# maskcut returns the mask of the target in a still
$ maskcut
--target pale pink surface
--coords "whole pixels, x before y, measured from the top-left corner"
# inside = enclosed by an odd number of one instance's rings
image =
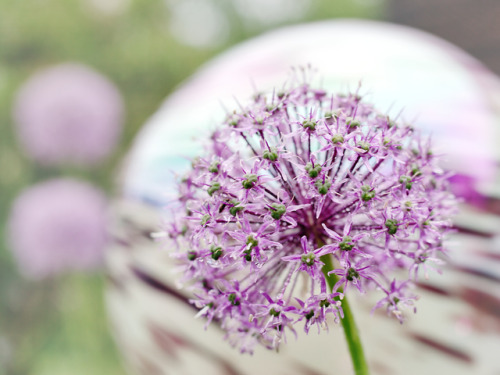
[[[61,272],[68,269],[84,269],[95,268],[101,264],[103,251],[107,242],[106,227],[106,211],[107,207],[105,196],[96,188],[89,184],[70,179],[55,179],[35,185],[22,193],[15,201],[12,208],[8,229],[11,250],[16,258],[21,272],[27,277],[36,279]]]
[[[123,103],[119,91],[106,77],[83,65],[77,64],[61,64],[47,69],[35,74],[21,87],[16,100],[13,114],[20,142],[28,155],[42,164],[50,165],[59,164],[95,164],[110,154],[113,150],[121,133],[123,113]]]

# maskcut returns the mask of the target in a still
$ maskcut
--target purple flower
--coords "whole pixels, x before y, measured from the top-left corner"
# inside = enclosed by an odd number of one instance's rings
[[[385,288],[381,287],[386,295],[386,296],[379,301],[374,307],[372,311],[382,307],[386,307],[387,313],[390,315],[395,316],[402,324],[403,320],[403,311],[404,307],[412,307],[415,313],[416,311],[416,307],[414,307],[414,302],[417,298],[414,294],[410,293],[408,289],[411,285],[408,281],[398,282],[394,279],[389,286],[389,290],[385,290]]]
[[[319,283],[326,285],[325,280],[321,272],[321,270],[324,264],[320,259],[326,252],[323,247],[314,250],[310,248],[309,242],[306,236],[301,237],[301,246],[303,251],[302,253],[286,256],[281,258],[282,261],[295,263],[296,267],[295,272],[305,272],[309,274],[311,278],[318,279]]]
[[[299,305],[299,317],[297,321],[305,321],[304,330],[307,334],[313,325],[317,325],[318,333],[324,328],[328,329],[326,322],[327,315],[330,314],[334,317],[334,321],[338,323],[339,319],[343,317],[343,312],[341,308],[341,303],[338,297],[343,295],[340,293],[326,293],[326,290],[320,294],[316,294],[308,298],[308,300],[304,302],[299,299],[296,299]]]
[[[337,252],[339,259],[346,261],[350,259],[356,253],[360,258],[365,257],[370,257],[370,255],[366,253],[361,249],[359,248],[360,240],[369,235],[369,232],[359,232],[354,235],[351,234],[352,222],[347,220],[344,226],[343,233],[342,237],[335,232],[327,228],[325,224],[323,224],[323,228],[328,236],[335,241],[330,244],[325,246],[325,249],[328,249],[330,253]]]
[[[178,250],[175,254],[182,266],[184,283],[194,294],[193,302],[210,321],[217,321],[227,332],[228,339],[243,351],[251,351],[256,343],[276,349],[288,331],[295,332],[294,325],[303,324],[307,333],[312,325],[326,329],[328,321],[338,322],[343,316],[341,301],[345,293],[372,291],[381,295],[376,307],[384,307],[400,320],[403,316],[401,307],[412,305],[415,296],[406,292],[421,269],[427,270],[427,260],[435,261],[443,250],[443,237],[450,228],[449,216],[455,211],[455,197],[449,191],[448,175],[440,169],[427,141],[410,127],[377,111],[357,94],[335,95],[325,93],[295,79],[284,90],[255,96],[253,102],[228,116],[224,124],[210,139],[207,153],[193,162],[193,167],[180,184],[182,213],[168,229],[169,237],[176,241]],[[326,286],[334,284],[330,292]]]
[[[103,251],[107,241],[106,228],[106,200],[103,194],[91,185],[71,179],[57,179],[41,183],[30,188],[22,193],[14,202],[10,216],[8,230],[11,248],[18,262],[21,272],[29,278],[38,279],[72,269],[90,269],[101,265]]]
[[[76,64],[64,64],[41,71],[29,79],[20,89],[16,100],[13,114],[17,127],[17,132],[21,143],[26,153],[41,164],[48,165],[63,165],[68,164],[91,165],[100,161],[112,152],[121,132],[123,112],[123,104],[121,96],[117,89],[107,78],[85,66]]]
[[[329,273],[333,273],[340,277],[333,289],[336,290],[342,290],[344,293],[350,285],[355,285],[360,292],[364,293],[363,285],[368,283],[368,281],[372,281],[374,275],[370,272],[370,268],[374,266],[366,261],[361,261],[355,262],[348,259],[344,261],[340,261],[341,268],[330,271]]]

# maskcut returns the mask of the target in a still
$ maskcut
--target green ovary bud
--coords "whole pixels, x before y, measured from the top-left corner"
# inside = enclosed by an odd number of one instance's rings
[[[315,121],[311,120],[304,120],[302,124],[304,128],[310,130],[310,131],[314,131],[316,128],[317,123]]]
[[[405,185],[406,189],[410,190],[412,188],[412,184],[411,177],[403,175],[403,176],[400,177],[399,182]]]
[[[301,258],[302,263],[306,264],[308,266],[312,266],[315,262],[316,256],[314,253],[310,252],[302,255]]]
[[[242,211],[243,209],[244,211],[244,207],[242,206],[234,206],[229,209],[229,211],[232,216],[236,216],[238,212]]]
[[[217,161],[215,161],[211,163],[208,169],[210,173],[218,173],[219,171],[219,167],[220,163]]]
[[[321,195],[325,195],[327,194],[329,189],[331,186],[331,181],[330,183],[327,179],[323,184],[321,180],[319,180],[315,182],[315,185]]]
[[[250,234],[247,238],[246,245],[247,243],[247,249],[250,250],[253,248],[258,246],[258,240],[257,240],[251,235]]]
[[[233,294],[229,294],[228,297],[229,303],[230,301],[233,306],[237,306],[240,305],[240,301],[236,299],[236,294],[232,293]]]
[[[272,162],[276,161],[278,159],[278,155],[276,149],[272,148],[270,149],[272,150],[265,150],[263,153],[263,158]]]
[[[325,299],[326,300],[321,300],[319,304],[320,307],[328,307],[330,306],[330,302],[329,301]]]
[[[362,193],[361,197],[363,201],[367,202],[368,201],[369,201],[375,197],[375,192],[373,191],[369,192],[366,192]]]
[[[256,174],[248,174],[244,176],[246,178],[242,181],[242,185],[245,189],[249,189],[253,188],[258,179]]]
[[[359,278],[359,273],[353,268],[349,268],[347,272],[346,278],[348,281],[352,281],[356,278]]]
[[[271,217],[276,220],[280,220],[282,216],[286,213],[286,206],[282,204],[274,203],[270,206],[273,207],[270,209],[271,213]]]
[[[250,262],[252,258],[251,254],[251,250],[250,249],[248,250],[243,251],[244,255],[245,253],[245,257],[244,257],[246,261]]]
[[[210,215],[209,214],[205,214],[201,219],[201,225],[204,226],[205,226],[210,219]]]
[[[220,190],[220,188],[221,186],[219,182],[213,182],[211,186],[209,187],[207,191],[210,196],[212,196],[216,191]]]
[[[398,224],[396,220],[392,219],[387,219],[385,223],[386,228],[388,229],[388,233],[391,235],[393,235],[397,232],[398,228]]]
[[[308,172],[309,176],[312,178],[316,178],[319,174],[321,172],[322,168],[319,164],[317,164],[313,167],[312,163],[307,163],[305,167],[306,172]]]
[[[305,317],[308,321],[309,320],[314,317],[314,310],[310,310],[309,313],[308,312],[305,316]]]
[[[419,166],[413,166],[412,171],[411,169],[411,174],[413,177],[417,177],[422,175],[422,174],[419,168],[417,167]]]
[[[333,136],[331,140],[332,142],[332,143],[336,144],[340,144],[344,142],[344,138],[341,134],[337,134]]]
[[[352,242],[352,238],[349,236],[345,236],[344,238],[343,236],[342,242],[339,243],[339,248],[344,251],[349,251],[353,249],[354,245]]]
[[[195,251],[189,251],[187,254],[187,256],[188,260],[193,261],[197,258],[197,252]]]
[[[233,204],[233,207],[230,208],[229,211],[232,216],[236,216],[238,212],[244,210],[244,206],[239,206],[240,202],[236,200],[233,200],[229,203]]]
[[[325,111],[325,119],[330,120],[335,120],[337,119],[339,115],[338,112],[327,111],[326,113]]]
[[[366,202],[369,201],[375,197],[375,191],[371,190],[371,188],[369,185],[365,185],[361,187],[362,192],[361,196],[362,200]]]
[[[277,317],[279,316],[281,312],[279,311],[277,311],[273,308],[271,308],[269,314],[272,316]]]
[[[358,147],[366,152],[368,152],[370,150],[370,146],[369,143],[362,141],[358,142],[357,145]]]
[[[212,246],[210,250],[212,254],[212,256],[211,254],[212,259],[217,260],[223,255],[223,252],[221,247],[218,247]]]
[[[347,117],[349,118],[346,118],[346,124],[349,128],[353,129],[359,127],[361,125],[360,121],[356,120],[351,117]]]

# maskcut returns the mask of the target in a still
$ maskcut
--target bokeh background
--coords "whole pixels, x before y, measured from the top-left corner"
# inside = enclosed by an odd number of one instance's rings
[[[23,259],[13,255],[21,245],[12,240],[12,215],[20,194],[53,179],[70,178],[84,182],[103,196],[113,197],[120,163],[140,127],[159,106],[165,97],[207,60],[236,43],[280,26],[323,19],[346,18],[364,18],[385,20],[417,27],[439,35],[463,48],[500,74],[500,26],[496,23],[500,12],[500,2],[493,0],[296,0],[26,0],[20,1],[0,0],[0,223],[0,374],[39,375],[79,374],[110,375],[125,373],[109,332],[103,297],[105,275],[98,253],[84,270],[71,271],[71,261],[56,267],[45,254],[33,256],[40,263],[22,266]],[[36,104],[46,99],[48,94],[21,95],[28,83],[50,68],[65,63],[76,63],[92,77],[96,75],[112,93],[111,97],[96,88],[97,101],[108,105],[110,117],[102,122],[114,136],[110,143],[102,145],[107,151],[93,162],[75,162],[64,156],[54,163],[29,151],[26,139],[29,135],[24,129],[42,116],[27,120],[19,112],[37,111]],[[46,78],[55,101],[64,99],[58,93],[60,83],[55,76]],[[29,223],[21,217],[15,225],[23,230]],[[47,211],[46,206],[34,202],[33,211]],[[55,108],[56,118],[68,118],[58,112]]]

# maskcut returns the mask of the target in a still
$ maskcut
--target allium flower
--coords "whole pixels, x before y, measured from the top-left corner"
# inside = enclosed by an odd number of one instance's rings
[[[381,299],[376,305],[399,319],[403,319],[402,307],[412,305],[415,297],[409,290],[420,269],[444,252],[443,237],[450,227],[449,217],[454,211],[455,199],[448,189],[448,175],[441,170],[427,140],[422,138],[413,128],[377,111],[357,94],[334,95],[310,87],[308,83],[296,81],[280,92],[256,95],[251,104],[229,115],[223,126],[214,132],[205,155],[194,160],[192,170],[182,179],[180,202],[185,214],[169,227],[168,234],[176,240],[179,249],[175,254],[182,266],[183,280],[194,292],[193,302],[209,321],[216,321],[227,333],[227,338],[244,352],[251,351],[257,342],[269,348],[277,348],[288,330],[294,332],[296,323],[301,322],[307,332],[312,325],[324,327],[343,318],[342,300],[345,293],[377,291]]]
[[[20,141],[27,154],[42,164],[49,165],[81,164],[85,165],[97,163],[112,152],[121,132],[123,112],[123,105],[121,96],[117,89],[107,78],[85,66],[74,64],[64,64],[47,69],[34,75],[22,86],[18,94],[13,113]]]
[[[18,262],[21,272],[29,278],[38,279],[70,269],[88,269],[101,265],[103,251],[107,240],[106,231],[106,201],[104,195],[91,185],[71,179],[57,179],[41,183],[30,188],[21,194],[16,200],[13,205],[9,221],[8,232],[11,248]]]

